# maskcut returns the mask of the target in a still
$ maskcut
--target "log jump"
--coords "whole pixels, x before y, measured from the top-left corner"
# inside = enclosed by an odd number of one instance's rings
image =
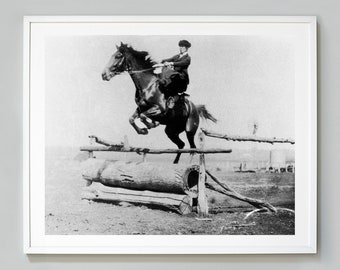
[[[208,215],[207,199],[205,195],[205,182],[206,178],[205,169],[204,155],[214,153],[231,153],[232,149],[222,149],[218,148],[204,149],[203,143],[199,149],[159,149],[130,146],[126,137],[123,143],[114,143],[96,136],[92,135],[88,137],[92,140],[91,141],[101,145],[94,145],[81,147],[79,151],[85,151],[89,153],[89,159],[83,164],[82,175],[83,179],[86,180],[88,188],[83,193],[83,199],[90,199],[114,201],[120,201],[124,200],[130,202],[150,204],[157,204],[176,211],[182,214],[192,211],[192,208],[197,206],[202,216]],[[176,154],[178,153],[200,154],[200,165],[186,165],[174,164],[168,165],[148,163],[145,158],[146,154]],[[143,156],[143,162],[136,163],[95,159],[92,153],[97,151],[122,152],[134,152]],[[98,182],[105,186],[105,190],[94,190],[89,187],[94,182]],[[146,191],[154,192],[151,197]],[[176,197],[176,199],[169,200],[170,197]],[[112,192],[108,192],[108,187],[110,187]],[[203,133],[199,136],[204,136]]]
[[[258,209],[263,209],[273,212],[277,212],[276,208],[269,203],[264,201],[247,197],[240,194],[218,179],[206,170],[205,159],[205,154],[231,153],[232,149],[210,148],[204,148],[205,135],[217,138],[216,134],[204,130],[199,134],[200,146],[198,149],[157,149],[138,147],[133,147],[129,145],[126,136],[123,143],[114,143],[97,137],[93,135],[89,136],[92,141],[102,146],[88,146],[79,148],[83,151],[89,152],[89,159],[83,164],[82,175],[83,179],[87,181],[87,187],[83,190],[82,198],[90,200],[103,201],[119,202],[123,201],[138,204],[155,205],[175,211],[181,214],[186,214],[196,209],[200,217],[204,217],[208,216],[209,212],[205,188],[209,189],[250,204]],[[145,162],[145,156],[148,154],[176,154],[178,153],[200,154],[199,165],[190,165],[172,164],[168,165]],[[143,156],[143,162],[130,162],[106,160],[93,158],[93,151],[134,152]],[[98,185],[93,187],[91,183],[95,183]],[[274,143],[273,139],[270,143]]]
[[[197,196],[192,190],[197,186],[199,171],[199,166],[195,165],[189,165],[172,164],[168,166],[163,164],[157,164],[146,162],[135,162],[113,161],[101,159],[89,159],[83,164],[82,177],[88,182],[88,187],[83,191],[82,198],[92,200],[118,202],[123,201],[138,204],[154,205],[184,214],[190,213],[194,205],[194,200]],[[100,186],[90,187],[95,182],[102,184],[104,187]]]
[[[89,159],[83,163],[82,177],[89,182],[88,185],[90,185],[94,182],[98,182],[109,187],[117,187],[138,190],[148,190],[158,192],[174,193],[179,194],[184,194],[197,185],[199,172],[199,166],[195,165],[189,165],[173,164],[169,165],[146,162],[135,162],[113,161],[102,159]]]

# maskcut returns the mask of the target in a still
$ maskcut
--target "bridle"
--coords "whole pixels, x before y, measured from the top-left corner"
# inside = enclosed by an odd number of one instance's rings
[[[145,69],[137,70],[132,70],[132,67],[127,64],[126,61],[126,57],[124,56],[114,67],[115,69],[123,65],[125,65],[125,68],[120,71],[109,71],[112,73],[116,75],[118,75],[124,72],[128,72],[131,76],[131,74],[135,74],[147,72],[156,69],[153,67]]]

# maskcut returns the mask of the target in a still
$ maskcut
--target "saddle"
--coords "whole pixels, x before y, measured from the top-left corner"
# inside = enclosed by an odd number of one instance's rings
[[[170,98],[168,97],[173,97],[186,91],[187,87],[187,83],[185,79],[183,78],[182,77],[180,73],[170,68],[168,68],[164,67],[162,71],[163,72],[159,74],[159,88],[161,92],[165,94],[166,99]]]

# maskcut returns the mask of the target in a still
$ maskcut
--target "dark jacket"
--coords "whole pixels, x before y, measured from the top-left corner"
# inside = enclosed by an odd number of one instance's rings
[[[167,62],[173,62],[174,68],[175,71],[179,72],[182,79],[186,81],[187,84],[189,84],[189,81],[188,68],[191,62],[191,59],[189,55],[187,54],[181,57],[180,58],[180,54],[178,54],[170,58],[162,60],[162,63]]]

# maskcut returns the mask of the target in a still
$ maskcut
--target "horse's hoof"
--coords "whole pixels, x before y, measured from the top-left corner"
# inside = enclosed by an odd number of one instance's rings
[[[139,134],[143,135],[147,135],[148,134],[148,130],[146,128],[142,128],[139,133]]]

